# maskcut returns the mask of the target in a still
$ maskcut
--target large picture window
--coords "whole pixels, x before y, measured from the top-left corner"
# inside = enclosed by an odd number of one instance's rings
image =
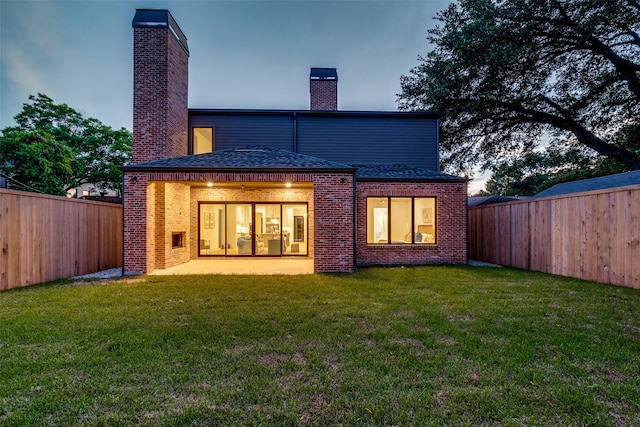
[[[432,197],[368,197],[367,202],[367,243],[374,244],[436,244],[436,199]]]

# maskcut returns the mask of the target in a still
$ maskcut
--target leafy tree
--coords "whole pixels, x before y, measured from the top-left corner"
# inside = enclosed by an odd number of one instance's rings
[[[31,102],[23,105],[23,110],[14,117],[18,126],[3,128],[0,138],[0,167],[4,166],[1,171],[15,182],[19,182],[46,193],[63,195],[69,190],[87,183],[92,184],[100,190],[121,190],[121,173],[119,167],[131,161],[132,134],[124,128],[115,131],[94,118],[88,118],[65,104],[56,104],[46,95],[29,96]],[[13,184],[17,188],[21,188],[19,184]]]
[[[33,192],[34,188],[46,193],[60,195],[64,194],[64,188],[72,174],[72,166],[73,152],[66,144],[57,142],[52,136],[44,132],[40,133],[29,131],[14,130],[6,133],[0,138],[0,163],[5,165],[0,172],[12,179],[12,188]]]
[[[531,152],[520,158],[516,158],[506,161],[495,167],[490,178],[486,182],[486,191],[490,194],[498,194],[508,196],[529,196],[535,194],[542,183],[546,182],[549,178],[548,169],[547,165],[550,163],[548,154],[541,152]]]
[[[526,196],[535,194],[557,183],[603,176],[627,171],[626,167],[615,159],[599,156],[594,156],[578,145],[568,147],[551,145],[543,151],[527,153],[521,156],[511,158],[496,165],[492,168],[493,172],[486,184],[486,190],[487,194],[519,195]],[[612,142],[617,146],[627,149],[636,155],[640,155],[640,125],[634,125],[623,128]]]
[[[614,142],[614,135],[623,127],[637,123],[640,111],[640,3],[636,0],[458,0],[436,16],[441,24],[429,32],[427,40],[435,45],[434,50],[420,58],[421,63],[401,78],[400,108],[404,110],[440,110],[444,112],[442,135],[443,160],[450,170],[467,171],[474,165],[481,164],[484,169],[518,153],[529,153],[538,145],[544,135],[551,136],[554,144],[569,147],[576,143],[594,153],[616,160],[629,170],[640,169],[640,154]]]

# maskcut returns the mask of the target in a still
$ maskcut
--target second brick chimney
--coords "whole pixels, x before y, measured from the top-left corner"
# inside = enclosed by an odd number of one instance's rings
[[[338,78],[336,68],[311,68],[310,77],[310,110],[337,110],[337,84]]]

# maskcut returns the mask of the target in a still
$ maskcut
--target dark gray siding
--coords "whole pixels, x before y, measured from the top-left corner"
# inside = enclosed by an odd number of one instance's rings
[[[433,170],[438,170],[438,121],[434,119],[399,117],[350,117],[328,116],[302,116],[298,118],[297,152],[339,162],[357,164],[400,164],[424,167]]]
[[[249,115],[235,114],[219,115],[190,115],[189,122],[189,129],[196,127],[215,127],[215,145],[214,150],[219,150],[251,145],[260,145],[292,151],[293,147],[293,117],[289,115]]]
[[[421,167],[439,171],[438,134],[438,113],[351,112],[323,112],[276,110],[191,110],[189,120],[190,129],[194,127],[215,127],[215,150],[228,149],[241,146],[262,145],[300,153],[336,162],[351,164],[397,164]]]

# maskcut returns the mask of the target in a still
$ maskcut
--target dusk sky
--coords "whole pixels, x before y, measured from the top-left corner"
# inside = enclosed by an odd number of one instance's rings
[[[64,103],[112,127],[132,129],[132,21],[136,8],[168,9],[187,37],[191,55],[189,65],[189,106],[195,108],[250,108],[309,109],[308,77],[310,67],[337,67],[339,77],[338,104],[340,110],[397,110],[396,94],[400,91],[400,77],[419,63],[418,56],[432,49],[426,40],[427,30],[438,24],[434,18],[437,12],[446,8],[450,2],[438,0],[406,1],[61,1],[0,1],[0,129],[14,124],[13,118],[21,109],[30,94],[45,93],[57,103]]]

